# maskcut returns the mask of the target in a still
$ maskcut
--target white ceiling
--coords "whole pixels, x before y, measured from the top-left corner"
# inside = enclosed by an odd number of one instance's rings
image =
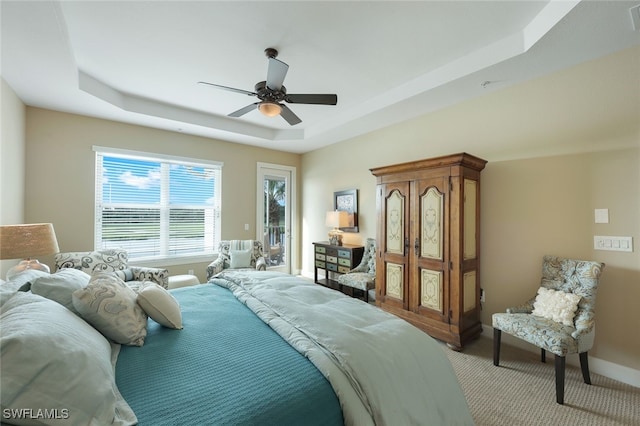
[[[640,1],[373,1],[250,1],[1,1],[1,76],[27,105],[119,121],[292,152],[303,153],[496,90],[639,44],[640,31],[634,29],[630,9]],[[237,119],[226,115],[258,99],[197,84],[200,80],[251,91],[257,82],[266,79],[267,61],[263,50],[269,46],[279,50],[278,58],[290,67],[284,83],[289,93],[337,93],[338,106],[288,104],[303,122],[291,127],[281,117],[267,118],[255,110]]]

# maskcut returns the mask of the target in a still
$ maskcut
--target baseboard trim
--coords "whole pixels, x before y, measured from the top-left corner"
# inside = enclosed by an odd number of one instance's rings
[[[590,356],[589,357],[589,368],[591,372],[640,388],[640,370],[635,369]],[[503,332],[501,342],[537,354],[541,353],[539,348],[520,339],[518,339]],[[576,354],[567,356],[566,360],[567,364],[579,367],[579,356]],[[483,336],[493,339],[493,327],[483,324]]]

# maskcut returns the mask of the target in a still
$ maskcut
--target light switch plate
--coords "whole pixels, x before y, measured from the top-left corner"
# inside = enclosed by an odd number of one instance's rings
[[[595,209],[595,223],[609,223],[609,214],[608,209]]]
[[[615,251],[633,252],[633,241],[632,237],[603,236],[594,236],[594,249],[598,250]]]

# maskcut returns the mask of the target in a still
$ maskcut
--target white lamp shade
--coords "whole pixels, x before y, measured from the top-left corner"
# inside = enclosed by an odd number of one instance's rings
[[[349,226],[349,214],[345,211],[330,211],[326,213],[326,226],[332,228],[338,228],[345,227]]]

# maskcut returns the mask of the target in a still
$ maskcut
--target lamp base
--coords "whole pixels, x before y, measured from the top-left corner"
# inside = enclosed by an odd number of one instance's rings
[[[329,237],[329,243],[332,245],[342,246],[343,244],[342,239],[343,241],[343,232],[338,229],[333,229],[335,230],[330,231],[328,235]]]
[[[40,263],[37,259],[24,259],[17,265],[8,270],[6,276],[7,280],[9,280],[14,276],[18,274],[27,270],[39,270],[50,274],[50,268],[45,264]]]

